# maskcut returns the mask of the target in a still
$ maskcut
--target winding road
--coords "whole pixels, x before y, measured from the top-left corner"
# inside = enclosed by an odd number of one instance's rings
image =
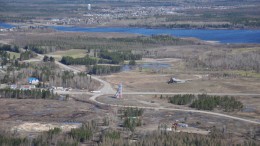
[[[129,106],[113,104],[109,104],[101,102],[96,100],[96,98],[105,95],[114,95],[116,92],[111,86],[109,83],[95,76],[91,76],[93,80],[94,79],[102,83],[102,87],[98,90],[102,91],[99,93],[79,92],[63,92],[66,94],[85,94],[92,95],[90,98],[91,101],[96,103],[98,104],[111,106],[118,107],[134,107],[147,109],[160,110],[174,111],[187,112],[198,113],[211,115],[226,118],[237,120],[253,124],[257,124],[260,125],[260,119],[256,120],[247,119],[219,113],[207,111],[188,109],[178,109],[174,108],[158,107],[135,106]],[[158,94],[156,95],[165,94],[169,95],[184,94],[202,94],[200,93],[189,93],[183,92],[177,93],[167,92],[169,93],[163,92],[124,92],[124,94],[131,95],[153,95]],[[260,94],[256,93],[207,93],[210,95],[225,95],[240,96],[245,95],[256,96],[260,96]],[[55,63],[64,69],[73,71],[75,73],[81,72],[79,70],[63,64],[57,61],[55,61]],[[43,58],[43,55],[38,54],[40,58]]]

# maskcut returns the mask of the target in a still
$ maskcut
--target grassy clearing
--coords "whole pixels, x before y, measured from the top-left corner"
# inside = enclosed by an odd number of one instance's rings
[[[255,71],[249,71],[235,70],[236,71],[231,71],[230,73],[239,75],[245,77],[251,77],[260,78],[260,73],[256,73]]]
[[[8,54],[9,53],[11,58],[13,58],[14,55],[15,57],[15,59],[20,58],[20,53],[13,52],[9,52],[8,50]]]
[[[256,51],[260,50],[260,47],[255,47],[251,48],[245,48],[233,49],[231,53],[233,54],[240,53],[244,53]]]
[[[85,56],[86,54],[87,56],[87,50],[79,49],[72,49],[70,50],[62,51],[58,51],[48,54],[49,55],[53,55],[53,57],[57,59],[61,59],[63,55],[64,56],[69,56],[75,58],[80,58]]]

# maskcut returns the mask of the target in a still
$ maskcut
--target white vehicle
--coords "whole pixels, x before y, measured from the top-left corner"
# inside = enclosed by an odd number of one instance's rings
[[[91,91],[91,93],[101,93],[101,91]]]

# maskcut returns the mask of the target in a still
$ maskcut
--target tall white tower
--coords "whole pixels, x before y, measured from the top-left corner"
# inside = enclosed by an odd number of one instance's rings
[[[87,4],[89,5],[87,7],[90,12],[91,9],[91,4]]]
[[[116,98],[122,98],[122,90],[123,86],[122,83],[118,85],[118,89],[115,95]]]

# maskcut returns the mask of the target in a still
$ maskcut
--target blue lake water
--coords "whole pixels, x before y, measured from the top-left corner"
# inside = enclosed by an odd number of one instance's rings
[[[5,23],[1,23],[0,21],[0,29],[1,27],[4,28],[9,28],[7,29],[12,28],[16,26],[9,24]]]
[[[147,35],[147,36],[151,35],[155,35],[164,34],[180,37],[193,37],[209,41],[217,41],[223,43],[260,43],[260,30],[213,30],[191,29],[162,29],[134,28],[125,28],[115,27],[91,28],[75,27],[53,26],[54,29],[61,31],[83,32],[110,32],[127,33],[136,34]]]
[[[122,33],[139,34],[148,36],[151,35],[156,35],[165,34],[180,37],[193,37],[209,41],[217,41],[221,43],[260,43],[260,30],[244,30],[246,29],[238,30],[215,30],[193,29],[156,29],[140,28],[108,27],[102,27],[92,28],[78,27],[56,26],[51,26],[51,29],[52,28],[59,31],[76,32],[113,32]],[[12,28],[14,26],[4,23],[0,23],[0,27],[8,28]]]
[[[171,65],[166,63],[161,63],[154,62],[150,63],[143,63],[136,66],[143,68],[144,69],[150,69],[158,71],[158,70],[163,69],[169,68]],[[123,67],[122,65],[122,71],[130,71],[135,68],[133,67],[128,65],[124,65]]]

